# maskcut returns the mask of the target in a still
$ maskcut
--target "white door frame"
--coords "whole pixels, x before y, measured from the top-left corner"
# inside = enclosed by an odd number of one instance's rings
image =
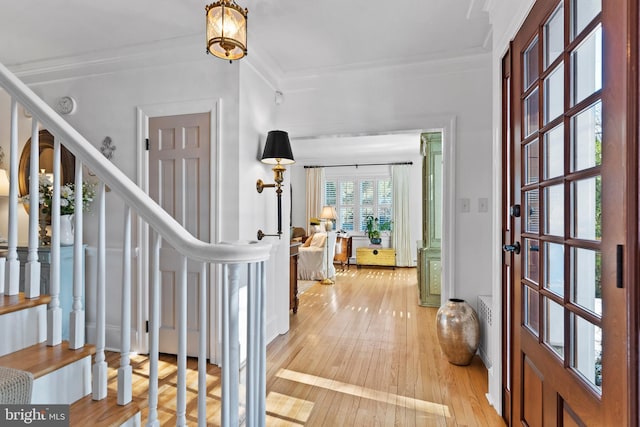
[[[149,118],[155,117],[202,113],[209,113],[210,123],[210,163],[212,170],[210,185],[211,190],[210,205],[210,242],[217,242],[221,225],[221,217],[219,197],[220,193],[221,173],[220,151],[222,136],[221,127],[222,99],[205,99],[199,100],[160,104],[143,105],[136,108],[136,120],[137,124],[136,147],[137,167],[136,182],[140,188],[148,194],[149,190],[149,175],[148,152],[146,148],[146,142],[148,135]],[[149,226],[138,218],[137,223],[136,247],[137,259],[137,283],[140,285],[136,287],[138,305],[137,310],[137,317],[132,324],[137,330],[138,341],[134,347],[141,353],[148,353],[149,349],[148,336],[146,329],[146,322],[149,318],[148,306],[149,300]],[[210,332],[209,355],[211,363],[218,363],[219,357],[217,346],[219,331],[218,316],[211,315],[207,327]],[[219,306],[219,289],[215,286],[208,296],[209,306],[214,308],[211,312],[216,313]],[[216,285],[218,281],[212,279],[219,276],[219,268],[213,264],[209,271],[209,283]]]

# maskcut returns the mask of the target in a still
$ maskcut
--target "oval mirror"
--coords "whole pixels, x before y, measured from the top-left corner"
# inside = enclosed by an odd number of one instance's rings
[[[44,173],[53,173],[54,136],[46,130],[39,130],[39,164],[40,170]],[[19,162],[18,175],[19,196],[21,197],[29,193],[30,160],[31,148],[31,137],[23,148]],[[75,156],[63,146],[61,146],[61,180],[63,184],[75,182]]]

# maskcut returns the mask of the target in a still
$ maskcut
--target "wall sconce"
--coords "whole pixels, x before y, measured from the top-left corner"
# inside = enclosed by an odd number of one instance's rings
[[[283,165],[295,163],[290,144],[288,133],[280,130],[271,130],[268,134],[263,154],[261,160],[264,164],[271,164],[275,165],[272,169],[274,173],[274,179],[275,183],[270,184],[266,184],[259,178],[256,184],[257,193],[262,193],[264,188],[276,188],[278,218],[278,227],[277,234],[264,234],[262,230],[258,230],[257,237],[259,241],[266,236],[276,236],[280,239],[282,234],[281,215],[281,206],[282,184],[284,180],[284,173],[286,169]]]

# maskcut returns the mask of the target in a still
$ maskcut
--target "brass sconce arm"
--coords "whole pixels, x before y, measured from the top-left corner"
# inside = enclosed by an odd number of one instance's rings
[[[276,187],[277,184],[273,183],[272,184],[268,184],[264,183],[261,179],[258,179],[256,185],[256,189],[258,193],[262,193],[264,188],[271,188]]]
[[[265,237],[276,237],[280,238],[281,236],[278,234],[265,234],[260,228],[257,233],[257,238],[258,240],[262,240]]]
[[[262,193],[264,188],[276,188],[277,204],[277,211],[278,229],[277,234],[270,235],[268,234],[264,234],[260,229],[258,232],[258,240],[261,240],[265,236],[278,236],[278,238],[281,238],[282,230],[281,222],[282,212],[282,205],[281,201],[282,195],[282,186],[281,182],[278,182],[270,184],[266,184],[259,178],[256,183],[256,189],[258,193]]]

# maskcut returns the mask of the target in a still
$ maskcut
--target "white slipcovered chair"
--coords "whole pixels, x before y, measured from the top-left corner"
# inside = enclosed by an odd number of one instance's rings
[[[303,246],[299,248],[298,263],[298,280],[322,280],[328,277],[332,279],[335,277],[335,269],[333,263],[337,235],[336,232],[319,232],[312,235],[309,246]],[[328,266],[328,272],[326,271]]]

